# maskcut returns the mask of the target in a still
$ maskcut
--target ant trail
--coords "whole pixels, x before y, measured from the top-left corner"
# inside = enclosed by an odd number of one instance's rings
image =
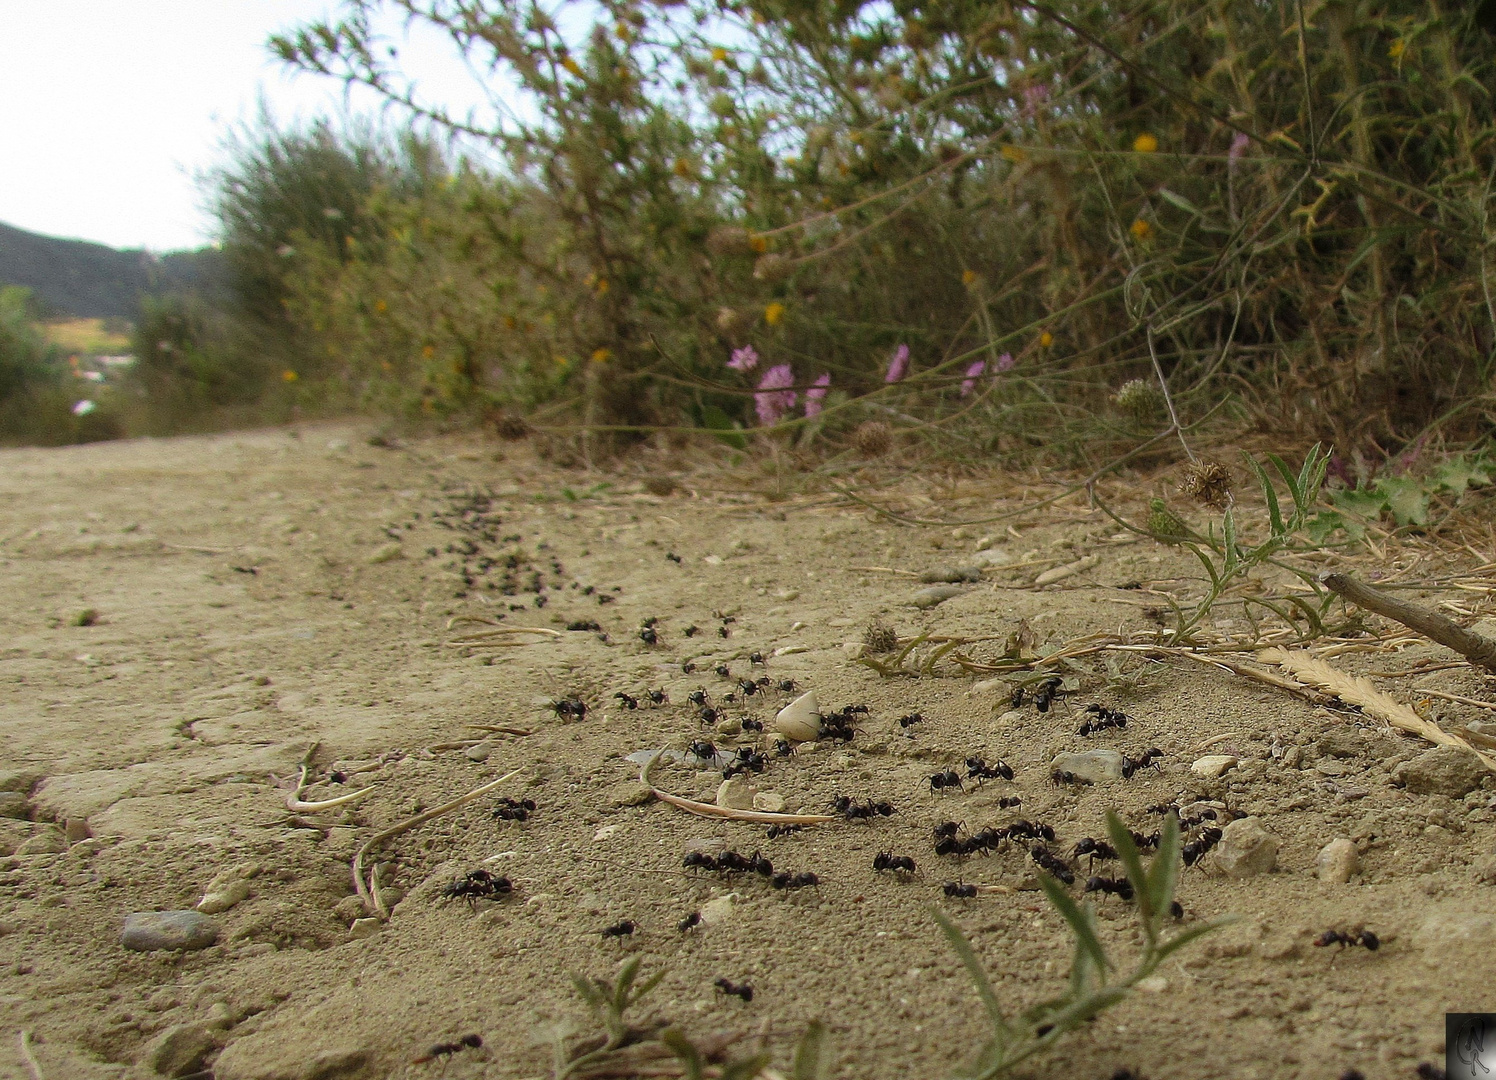
[[[523,770],[518,768],[449,802],[405,820],[374,835],[357,852],[352,862],[352,870],[356,891],[368,911],[387,921],[391,913],[379,890],[378,883],[371,877],[367,885],[364,879],[363,862],[368,853],[381,843],[435,818],[442,816],[471,802],[516,776]]]

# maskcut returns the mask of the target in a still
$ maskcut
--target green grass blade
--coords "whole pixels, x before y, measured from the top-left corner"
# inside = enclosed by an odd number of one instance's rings
[[[1145,921],[1150,925],[1152,918],[1156,913],[1149,898],[1147,877],[1137,848],[1129,831],[1114,810],[1109,810],[1105,816],[1109,836],[1134,890],[1135,897]]]
[[[627,1009],[629,1002],[629,993],[642,961],[642,956],[636,954],[624,961],[614,986],[612,996],[612,1007],[620,1014]]]
[[[791,1080],[827,1080],[830,1069],[830,1049],[825,1026],[818,1020],[811,1020],[795,1046],[792,1059]]]
[[[731,1062],[722,1067],[721,1074],[721,1080],[753,1080],[772,1059],[771,1055],[764,1053],[753,1055],[743,1059]]]
[[[647,978],[634,989],[627,999],[627,1004],[630,1008],[652,991],[663,979],[666,973],[665,969],[661,969]]]
[[[1012,1042],[1013,1032],[1003,1015],[1002,1010],[984,968],[959,927],[942,912],[937,909],[933,911],[935,919],[972,980],[986,1010],[994,1031],[996,1040],[1003,1048]]]
[[[1162,914],[1168,911],[1173,898],[1178,879],[1180,864],[1180,829],[1177,815],[1171,812],[1165,818],[1157,851],[1146,873],[1146,895],[1154,913]]]
[[[1271,530],[1274,536],[1281,536],[1287,533],[1276,491],[1269,476],[1257,460],[1248,453],[1243,453],[1244,458],[1254,473],[1262,490],[1268,509]]]
[[[684,1080],[702,1080],[704,1065],[704,1061],[699,1051],[685,1035],[675,1028],[668,1028],[660,1034],[659,1039],[681,1062],[685,1069]]]
[[[1104,973],[1111,965],[1097,936],[1091,919],[1054,878],[1042,872],[1037,875],[1039,883],[1046,896],[1069,926],[1077,941],[1077,947],[1084,950],[1104,981]]]

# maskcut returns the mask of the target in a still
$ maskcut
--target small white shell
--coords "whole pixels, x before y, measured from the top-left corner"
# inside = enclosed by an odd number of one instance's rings
[[[779,733],[796,742],[805,742],[817,740],[821,731],[821,717],[815,692],[811,691],[800,696],[780,710],[776,716],[775,727]]]

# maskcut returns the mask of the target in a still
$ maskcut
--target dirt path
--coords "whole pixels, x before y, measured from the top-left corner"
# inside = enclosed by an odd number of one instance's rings
[[[884,680],[846,654],[876,616],[909,633],[1010,634],[1025,620],[1043,641],[1150,625],[1136,583],[1188,572],[1170,550],[1116,541],[1104,520],[1066,509],[996,547],[1022,570],[995,573],[929,611],[910,606],[911,572],[972,560],[973,539],[871,521],[864,510],[716,495],[701,477],[662,497],[619,477],[609,489],[533,461],[526,448],[452,439],[375,448],[353,427],[0,452],[0,735],[6,748],[0,791],[0,882],[0,1072],[23,1077],[22,1030],[45,1077],[153,1076],[149,1062],[189,1070],[205,1057],[219,1080],[361,1076],[547,1076],[546,1024],[584,1018],[565,972],[609,976],[629,953],[668,972],[647,1009],[701,1038],[728,1031],[763,1037],[780,1060],[808,1019],[829,1023],[844,1077],[942,1077],[964,1062],[980,1037],[978,1001],[928,914],[937,903],[965,928],[1015,1011],[1058,991],[1068,967],[1067,934],[1036,891],[1022,844],[959,862],[932,854],[931,826],[949,818],[973,830],[1023,817],[1052,824],[1064,855],[1115,806],[1137,830],[1158,827],[1145,808],[1187,794],[1257,818],[1280,841],[1275,872],[1234,880],[1202,861],[1180,888],[1187,921],[1235,912],[1242,920],[1169,964],[1155,983],[1021,1075],[1104,1079],[1123,1067],[1154,1080],[1413,1076],[1417,1062],[1442,1060],[1444,1010],[1490,1008],[1496,920],[1490,780],[1466,795],[1415,794],[1391,783],[1395,769],[1427,748],[1356,718],[1197,667],[1131,665],[1114,675],[1147,678],[1131,696],[1097,664],[1080,667],[1081,691],[1044,715],[966,677]],[[704,687],[729,719],[771,717],[790,698],[778,681],[816,690],[824,706],[867,705],[854,739],[771,759],[754,784],[811,813],[838,795],[892,802],[897,815],[768,838],[762,825],[710,821],[637,796],[634,752],[704,737],[732,747],[739,739],[701,727],[688,694]],[[127,913],[194,908],[212,881],[237,874],[248,895],[214,916],[217,943],[196,951],[127,951],[120,942]],[[395,915],[366,938],[348,861],[372,833],[516,769],[508,787],[390,842],[379,872]],[[777,890],[751,873],[730,882],[680,867],[696,840],[715,840],[821,879],[818,888]],[[1076,788],[1049,783],[1055,751],[1161,748],[1161,770]],[[461,614],[557,632],[516,648],[452,649]],[[926,778],[977,754],[1011,764],[1017,779],[933,794]],[[314,800],[376,784],[355,806],[292,815],[284,803],[314,742]],[[495,903],[443,899],[441,888],[475,868],[509,877],[515,891]],[[1363,869],[1346,885],[1317,880],[1315,854],[1337,836],[1357,844]],[[1129,726],[1080,739],[1072,711],[1094,700],[1126,708]],[[721,776],[671,764],[656,779],[676,794],[712,800]],[[1124,958],[1136,945],[1127,904],[1100,903],[1105,939]],[[1396,654],[1336,659],[1346,670],[1400,669],[1443,652],[1418,646]],[[1029,587],[1039,569],[1094,552],[1100,564],[1048,590]],[[1373,930],[1381,949],[1312,947],[1324,929]],[[1482,697],[1486,681],[1459,669],[1426,676],[1426,686]],[[906,882],[871,869],[878,851],[912,855],[920,871]],[[943,899],[940,883],[959,879],[1012,890],[967,901]],[[1213,781],[1189,771],[1201,753],[1233,754],[1240,764]],[[681,918],[732,894],[720,921],[681,933]],[[495,821],[499,796],[536,803],[527,822]],[[414,1060],[471,1032],[484,1042],[428,1064]],[[533,731],[466,747],[484,724]],[[751,1004],[713,990],[717,977],[754,986]],[[547,707],[567,697],[589,706],[578,723]],[[765,675],[775,683],[744,699],[736,681]],[[624,919],[638,930],[622,940],[598,932]],[[1416,697],[1414,679],[1387,685]]]

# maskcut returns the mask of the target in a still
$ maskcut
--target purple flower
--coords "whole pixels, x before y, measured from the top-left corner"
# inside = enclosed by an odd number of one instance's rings
[[[743,372],[751,371],[758,364],[759,356],[750,344],[741,348],[733,350],[731,357],[727,364],[729,368]]]
[[[1015,365],[1015,361],[1011,354],[1005,353],[998,357],[995,366],[995,373],[1003,373],[1012,369]]]
[[[1250,143],[1250,138],[1246,133],[1238,132],[1233,139],[1228,155],[1228,162],[1233,164],[1244,155]]]
[[[761,424],[767,426],[776,423],[784,413],[795,406],[798,394],[788,388],[794,384],[794,378],[790,364],[781,364],[770,368],[764,373],[754,397],[756,411]]]
[[[968,396],[975,388],[977,380],[986,370],[986,360],[978,360],[970,365],[966,370],[965,377],[961,384],[960,393],[961,397]]]
[[[812,418],[818,415],[822,410],[821,402],[828,393],[831,377],[829,373],[824,373],[817,378],[811,388],[807,389],[805,393],[804,414],[806,418]]]
[[[885,378],[885,383],[890,384],[900,381],[907,372],[910,353],[907,344],[902,344],[897,347],[891,360]]]

